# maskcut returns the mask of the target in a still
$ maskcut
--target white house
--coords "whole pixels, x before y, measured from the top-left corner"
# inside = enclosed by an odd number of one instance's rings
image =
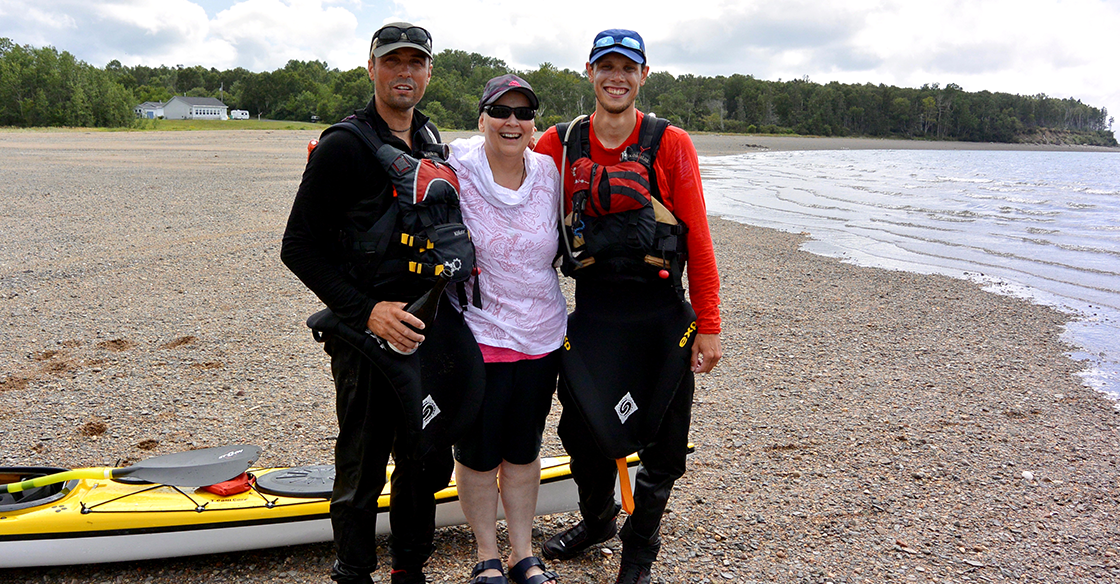
[[[228,120],[228,107],[216,98],[208,97],[194,97],[176,96],[163,105],[163,114],[166,119],[207,119]]]
[[[152,119],[159,118],[164,116],[164,102],[153,102],[149,101],[138,105],[134,108],[134,112],[138,118]]]

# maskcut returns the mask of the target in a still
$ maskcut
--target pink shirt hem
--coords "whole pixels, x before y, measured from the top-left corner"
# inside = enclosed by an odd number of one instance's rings
[[[517,361],[538,359],[546,356],[548,353],[533,355],[526,354],[509,348],[499,347],[478,343],[485,363],[508,363]]]

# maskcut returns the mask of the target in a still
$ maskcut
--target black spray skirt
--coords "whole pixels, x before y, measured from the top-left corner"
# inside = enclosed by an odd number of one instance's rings
[[[637,284],[604,284],[580,281],[577,285],[575,310],[569,317],[561,367],[565,390],[586,422],[604,455],[614,459],[629,455],[651,442],[684,375],[688,372],[691,349],[696,333],[695,314],[690,304],[681,300],[672,288]]]
[[[307,323],[320,343],[332,335],[357,349],[377,367],[392,385],[405,413],[404,426],[408,443],[415,445],[413,456],[421,457],[435,450],[450,448],[475,418],[480,408],[485,387],[485,371],[481,352],[464,319],[444,296],[436,320],[425,332],[426,339],[413,355],[402,356],[380,347],[376,339],[368,333],[360,332],[345,324],[327,308],[309,317]]]

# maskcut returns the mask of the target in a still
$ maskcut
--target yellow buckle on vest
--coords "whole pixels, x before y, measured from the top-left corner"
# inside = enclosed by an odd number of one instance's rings
[[[408,246],[414,246],[414,237],[406,233],[401,233],[401,244]]]
[[[425,268],[429,268],[429,272],[436,276],[440,275],[444,269],[443,264],[431,265],[423,264],[419,262],[410,261],[408,265],[408,271],[420,275],[424,275],[425,272]]]

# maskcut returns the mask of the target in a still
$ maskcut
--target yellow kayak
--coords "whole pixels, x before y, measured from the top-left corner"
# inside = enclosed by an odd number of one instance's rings
[[[55,485],[0,495],[0,568],[9,568],[125,561],[237,551],[330,541],[329,499],[333,476],[332,465],[283,468],[250,468],[255,484],[246,492],[223,496],[205,490],[117,479],[74,479]],[[577,491],[565,457],[543,458],[537,515],[574,511],[578,508]],[[436,493],[438,527],[465,524],[453,478],[448,487]],[[58,472],[65,469],[34,467],[0,467],[0,483],[11,483]],[[383,510],[389,509],[388,483],[378,503]],[[634,454],[628,460],[631,479],[637,468],[638,459]],[[378,521],[378,533],[389,533],[389,521]]]

